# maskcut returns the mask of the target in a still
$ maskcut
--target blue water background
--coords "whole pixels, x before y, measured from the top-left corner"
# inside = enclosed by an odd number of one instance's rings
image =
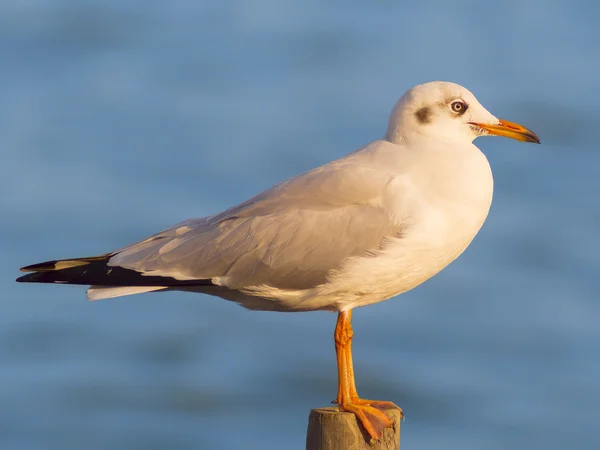
[[[8,450],[303,449],[309,409],[326,405],[337,393],[332,333],[336,316],[328,313],[287,314],[251,312],[219,299],[182,293],[152,294],[88,303],[82,287],[14,284],[20,266],[48,259],[98,254],[122,246],[185,219],[218,212],[281,180],[338,157],[383,134],[393,102],[411,85],[440,78],[466,85],[494,115],[531,126],[544,141],[540,147],[497,138],[476,141],[490,159],[496,179],[495,201],[485,227],[462,257],[434,279],[399,298],[355,311],[355,360],[359,391],[366,397],[392,400],[404,408],[407,418],[402,427],[403,450],[461,449],[599,449],[600,404],[600,178],[600,3],[593,1],[428,2],[279,0],[83,1],[3,0],[0,9],[0,448]]]

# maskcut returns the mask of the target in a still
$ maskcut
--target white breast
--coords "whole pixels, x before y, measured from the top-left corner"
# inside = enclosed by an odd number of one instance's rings
[[[469,245],[485,221],[491,204],[493,189],[493,179],[488,161],[476,147],[472,146],[468,151],[445,158],[435,155],[435,162],[421,156],[418,160],[421,167],[412,166],[409,171],[400,174],[394,182],[390,184],[387,196],[387,206],[399,222],[406,225],[405,232],[400,237],[391,238],[375,256],[351,258],[331,280],[332,284],[323,287],[321,294],[336,299],[337,309],[348,309],[377,302],[412,289],[436,274],[457,258]]]

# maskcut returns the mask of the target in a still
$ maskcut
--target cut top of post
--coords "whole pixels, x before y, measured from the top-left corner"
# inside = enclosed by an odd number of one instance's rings
[[[382,438],[378,441],[373,440],[359,424],[354,414],[339,411],[339,407],[328,407],[310,410],[306,446],[306,450],[399,450],[401,413],[399,409],[391,408],[384,411],[393,422],[392,426],[385,429]]]

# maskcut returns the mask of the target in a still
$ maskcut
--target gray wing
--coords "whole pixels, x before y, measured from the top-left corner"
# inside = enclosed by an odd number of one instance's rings
[[[384,192],[391,176],[382,171],[356,165],[351,161],[340,160],[294,178],[216,216],[189,220],[137,244],[121,250],[111,258],[109,265],[125,267],[149,275],[168,276],[183,280],[204,279],[218,279],[219,283],[233,289],[245,286],[267,285],[283,289],[296,289],[311,288],[326,281],[328,273],[340,265],[346,258],[367,254],[378,249],[386,237],[398,235],[403,227],[394,221],[383,205]]]

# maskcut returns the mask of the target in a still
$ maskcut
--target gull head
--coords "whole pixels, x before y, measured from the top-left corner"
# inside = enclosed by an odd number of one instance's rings
[[[386,136],[387,140],[396,143],[426,139],[430,138],[457,141],[472,142],[476,137],[490,135],[503,136],[526,142],[540,143],[539,138],[530,130],[518,124],[497,118],[484,108],[469,90],[455,83],[436,81],[415,86],[406,92],[400,99],[395,106],[390,117]]]

